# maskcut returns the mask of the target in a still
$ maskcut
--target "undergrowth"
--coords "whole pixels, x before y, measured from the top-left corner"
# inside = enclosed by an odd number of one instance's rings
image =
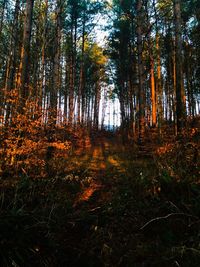
[[[53,148],[53,152],[46,150],[45,175],[35,176],[24,167],[13,172],[11,168],[7,175],[1,175],[0,214],[0,267],[19,267],[46,266],[50,267],[79,266],[83,267],[114,266],[154,267],[165,266],[198,267],[200,263],[200,218],[199,153],[199,146],[198,142],[191,141],[184,144],[177,142],[172,145],[168,144],[156,150],[154,156],[143,157],[124,147],[115,146],[111,137],[109,145],[105,143],[96,149],[92,149],[90,154],[86,151],[73,156],[73,151],[69,148],[67,152],[68,156],[63,158],[63,150],[59,148]],[[103,164],[101,170],[95,169],[94,164]],[[56,140],[62,140],[63,132]],[[100,153],[94,162],[94,155]],[[92,161],[92,168],[87,161]],[[76,161],[73,166],[74,157]]]

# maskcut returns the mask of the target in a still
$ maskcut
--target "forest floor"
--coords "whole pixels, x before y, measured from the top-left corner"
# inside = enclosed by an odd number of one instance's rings
[[[172,266],[191,267],[200,266],[200,198],[199,177],[200,171],[198,153],[199,144],[190,142],[173,147],[168,144],[162,147],[157,147],[158,154],[154,151],[140,154],[137,148],[131,145],[123,145],[119,138],[111,135],[95,137],[91,146],[71,150],[66,158],[62,160],[63,171],[47,179],[30,179],[24,176],[18,183],[1,183],[0,214],[0,228],[5,230],[0,235],[0,255],[1,261],[0,266],[50,266],[64,267],[69,266],[93,267],[104,266],[131,266],[139,267],[164,266],[168,267]],[[162,155],[163,151],[169,153],[168,157]]]

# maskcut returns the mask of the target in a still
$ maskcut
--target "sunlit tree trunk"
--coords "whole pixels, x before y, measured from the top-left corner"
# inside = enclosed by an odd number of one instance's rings
[[[151,59],[151,63],[149,64],[151,64],[150,68],[151,68],[150,72],[151,84],[151,95],[152,111],[152,126],[155,127],[157,122],[156,115],[157,111],[156,113],[156,95],[155,84],[154,67],[154,63],[153,59]]]
[[[151,97],[151,118],[152,126],[155,127],[156,127],[157,121],[157,114],[156,107],[157,109],[156,102],[156,87],[155,80],[154,65],[153,50],[153,45],[150,34],[149,35],[149,49],[150,67],[150,79]]]

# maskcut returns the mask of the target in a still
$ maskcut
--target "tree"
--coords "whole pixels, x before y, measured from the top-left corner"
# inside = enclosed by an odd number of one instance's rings
[[[144,70],[142,54],[143,52],[142,30],[142,18],[143,18],[142,14],[143,10],[142,6],[142,2],[143,1],[139,0],[137,2],[137,38],[138,58],[138,68],[139,88],[139,94],[138,92],[139,106],[139,144],[142,144],[144,140],[144,136],[145,128],[144,129],[145,123],[144,119],[145,121],[144,100]]]
[[[56,125],[57,117],[57,104],[58,92],[60,84],[60,75],[59,71],[60,67],[60,52],[61,32],[61,16],[63,4],[63,1],[61,0],[57,0],[56,5],[56,24],[55,31],[54,50],[53,67],[52,76],[53,74],[52,81],[52,87],[50,93],[50,124],[51,122],[54,126]]]
[[[181,134],[185,124],[185,115],[186,117],[185,110],[185,97],[183,81],[182,51],[182,40],[181,19],[181,8],[180,1],[178,0],[174,0],[174,13],[175,33],[175,50],[176,70],[176,106],[177,124],[177,128],[179,136]]]
[[[32,22],[33,8],[34,0],[27,0],[26,5],[25,15],[24,24],[23,40],[22,44],[21,53],[21,57],[19,69],[18,71],[17,86],[19,88],[20,94],[20,107],[22,113],[25,105],[26,99],[29,93],[29,73],[30,53],[30,44],[31,38]]]

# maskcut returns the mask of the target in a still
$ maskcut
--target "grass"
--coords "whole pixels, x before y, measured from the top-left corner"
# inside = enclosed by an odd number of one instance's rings
[[[32,179],[24,174],[12,183],[12,177],[2,182],[0,200],[0,230],[0,256],[1,266],[5,267],[16,266],[22,267],[37,266],[60,267],[69,266],[94,267],[103,266],[152,267],[167,266],[196,267],[200,265],[200,225],[200,191],[197,173],[198,163],[193,171],[193,162],[188,160],[188,166],[182,165],[185,171],[181,171],[181,165],[176,169],[176,153],[174,149],[168,154],[157,154],[153,157],[141,157],[135,152],[115,144],[113,139],[101,142],[85,151],[73,154],[67,159],[62,159],[62,168],[66,169],[50,178]],[[189,173],[185,177],[186,170],[191,170],[192,180]]]

